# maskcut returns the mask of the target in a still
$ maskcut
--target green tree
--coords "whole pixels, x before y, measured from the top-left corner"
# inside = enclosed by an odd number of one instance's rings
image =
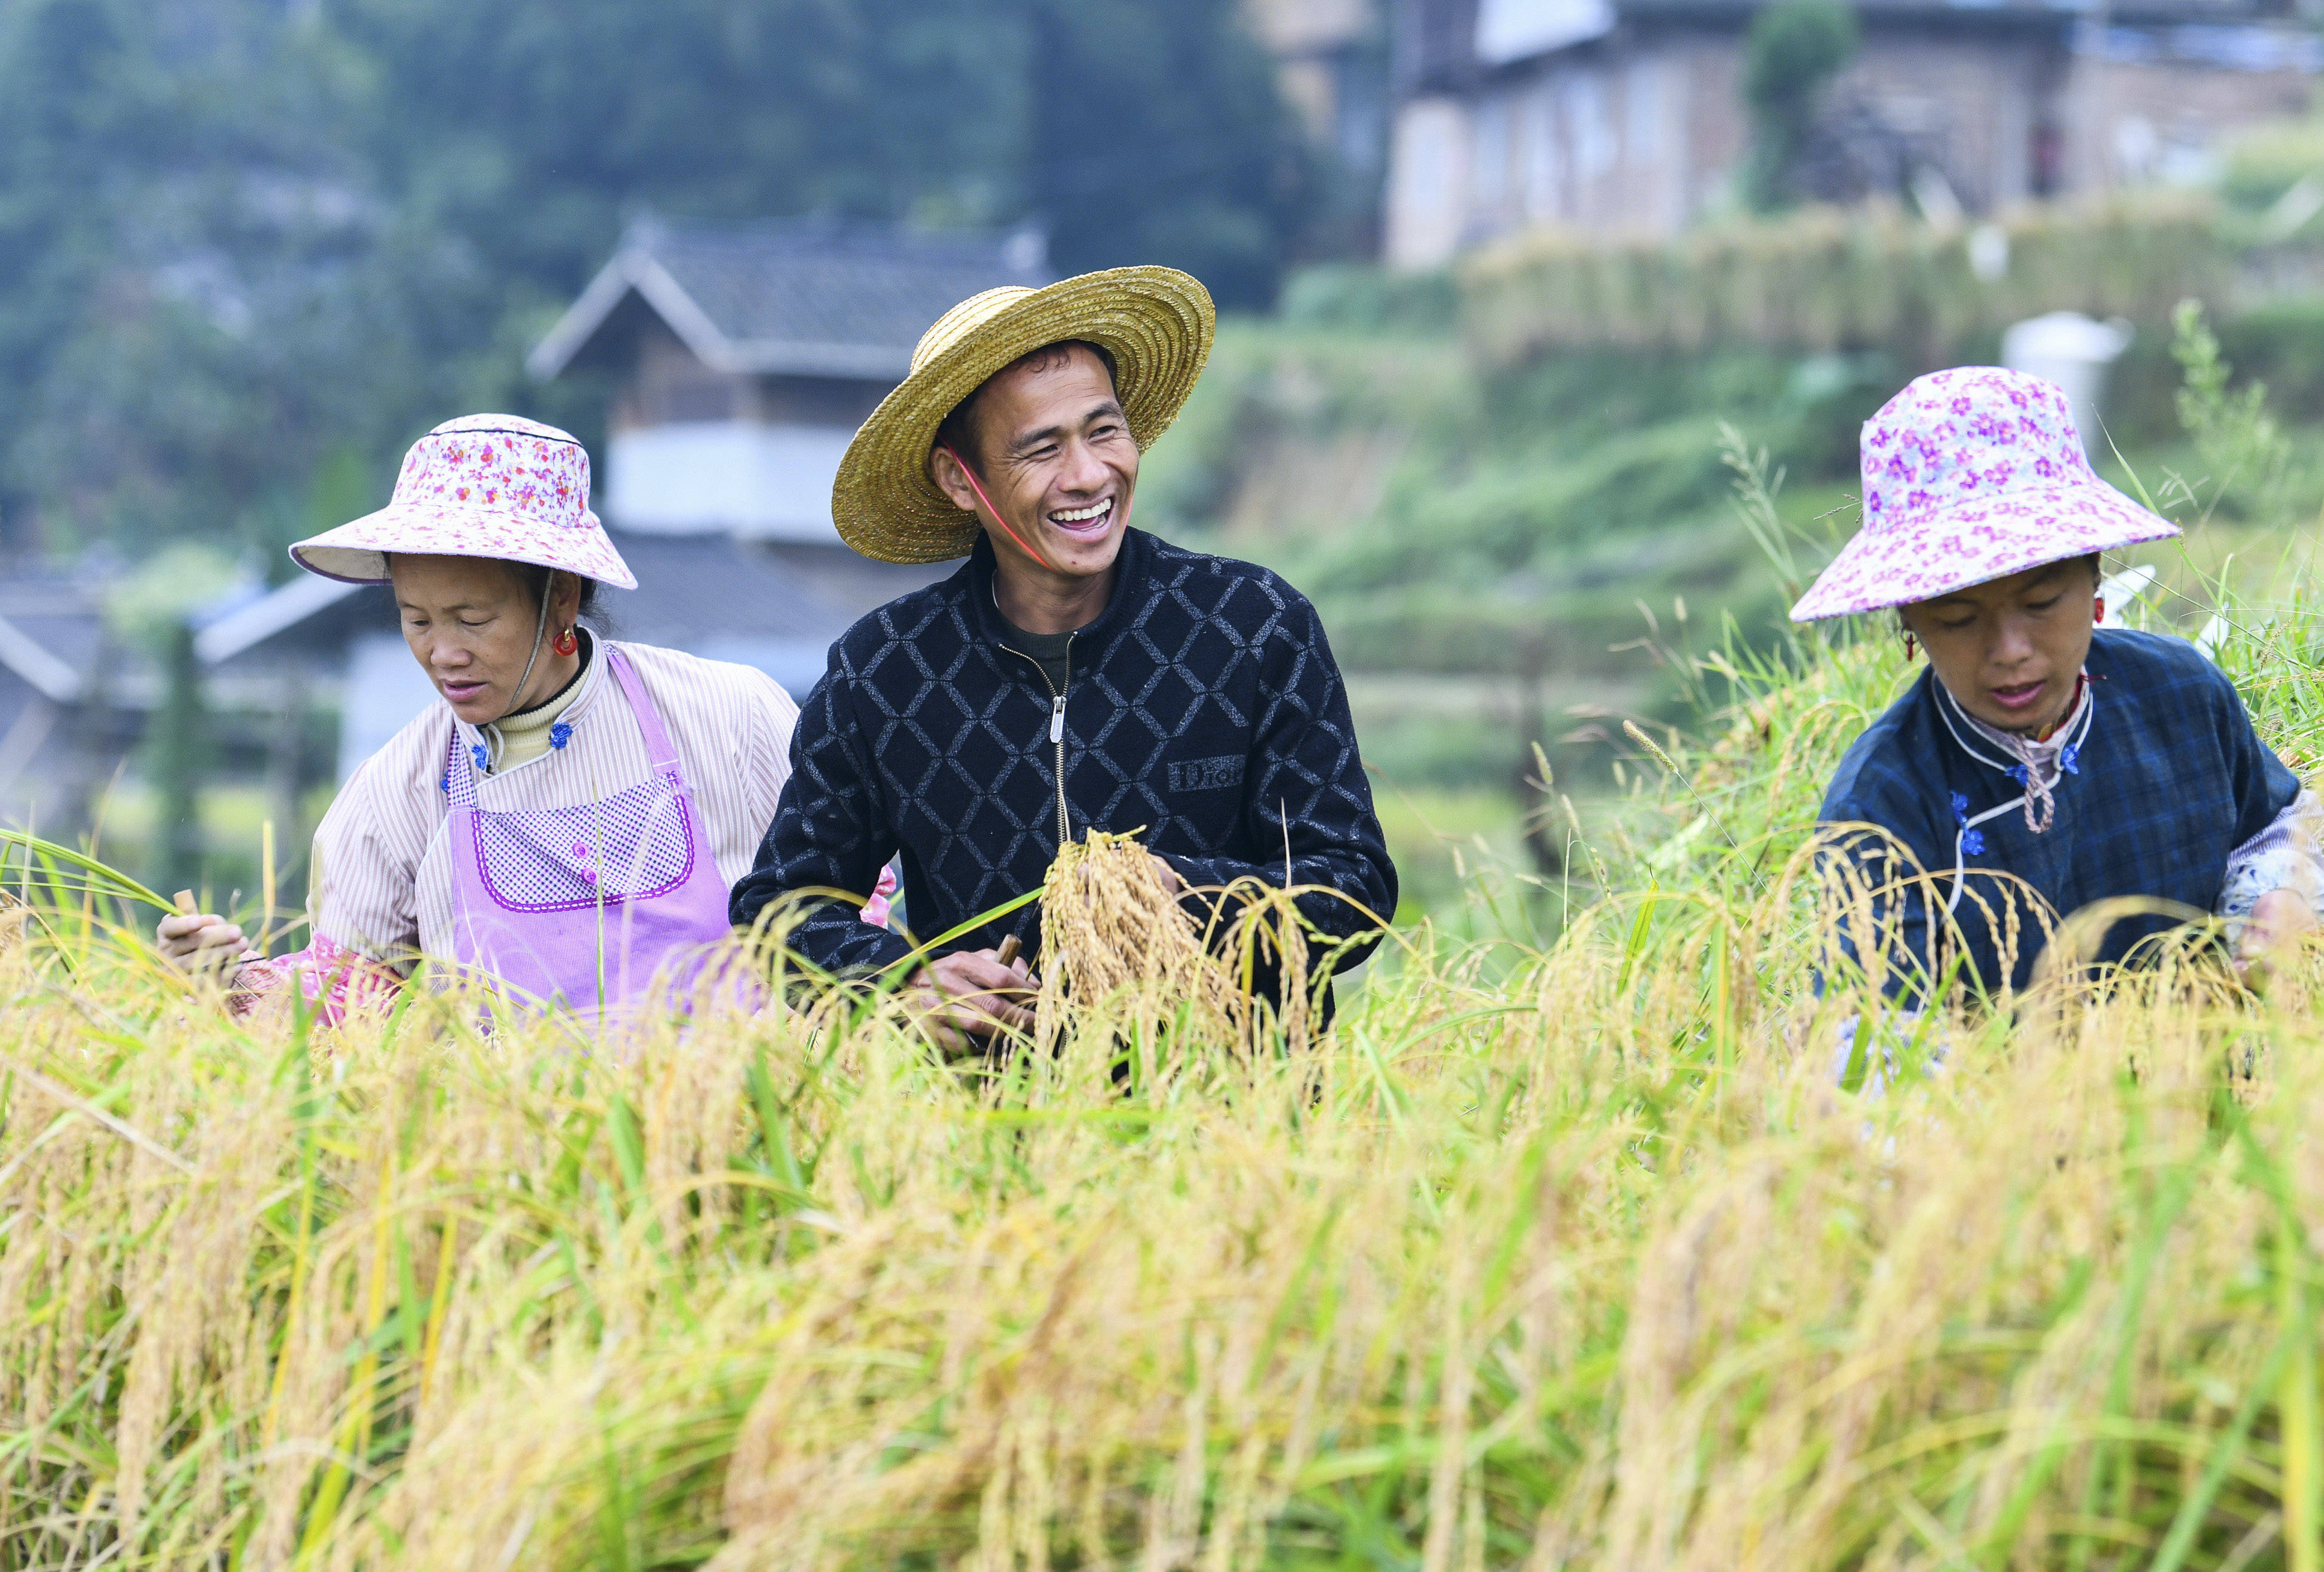
[[[1050,224],[1053,258],[1067,273],[1144,261],[1176,266],[1200,276],[1225,306],[1260,307],[1272,303],[1286,256],[1313,210],[1318,187],[1305,142],[1276,88],[1272,63],[1243,29],[1235,0],[1034,0],[1028,12],[1032,53],[1028,141],[1023,156],[1028,203]]]
[[[1233,0],[514,0],[484,7],[458,0],[0,0],[0,525],[38,519],[50,544],[231,534],[281,572],[281,544],[327,522],[351,459],[380,491],[414,434],[451,413],[497,406],[588,430],[593,400],[523,379],[521,355],[606,256],[632,212],[733,219],[817,213],[977,227],[1044,218],[1063,269],[1158,260],[1197,272],[1230,306],[1264,303],[1310,208],[1311,174],[1266,60],[1242,31]]]
[[[407,423],[383,415],[413,387],[415,362],[379,315],[378,201],[336,137],[329,109],[342,69],[311,29],[290,26],[281,7],[247,0],[182,0],[157,9],[124,0],[0,0],[0,519],[18,543],[69,548],[106,537],[133,546],[171,535],[217,537],[222,521],[254,541],[291,528],[305,471],[336,441],[378,445],[380,429]]]
[[[1751,143],[1745,171],[1745,196],[1754,209],[1770,212],[1792,201],[1791,179],[1831,82],[1856,54],[1861,34],[1854,10],[1840,0],[1774,0],[1755,15],[1747,37],[1742,90],[1751,125]]]
[[[330,0],[323,14],[331,31],[365,63],[365,89],[348,104],[346,132],[393,202],[397,224],[412,236],[456,235],[472,253],[482,287],[517,282],[564,296],[603,261],[627,209],[644,203],[682,217],[762,217],[818,209],[880,217],[899,216],[927,193],[951,194],[973,217],[1009,217],[995,182],[1018,155],[1021,51],[1013,28],[991,25],[989,7],[965,0],[671,0],[649,7],[617,0],[530,0],[483,7],[459,0]]]

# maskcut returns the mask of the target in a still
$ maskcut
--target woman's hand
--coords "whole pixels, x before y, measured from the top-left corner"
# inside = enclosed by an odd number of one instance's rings
[[[2308,902],[2292,889],[2277,888],[2258,898],[2246,922],[2236,946],[2238,964],[2246,966],[2277,957],[2296,948],[2300,937],[2316,929],[2318,920]]]
[[[257,958],[257,952],[249,948],[241,928],[213,913],[174,913],[162,917],[156,928],[157,945],[163,957],[180,970],[194,974],[215,973],[230,974],[244,960]]]
[[[1002,1028],[1029,1032],[1036,1021],[1026,1003],[1037,985],[1027,964],[1020,957],[1004,964],[996,949],[951,953],[940,957],[925,969],[913,996],[925,1029],[939,1047],[949,1052],[966,1052]]]

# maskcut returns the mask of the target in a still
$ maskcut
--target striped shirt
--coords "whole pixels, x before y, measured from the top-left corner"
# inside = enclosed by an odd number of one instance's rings
[[[453,959],[453,891],[445,769],[456,730],[462,748],[474,749],[488,739],[438,700],[357,770],[337,797],[315,834],[310,871],[309,950],[243,966],[236,989],[254,995],[273,992],[294,968],[343,974],[337,996],[353,961],[369,961],[405,974],[416,956]],[[721,878],[730,885],[750,869],[787,777],[797,704],[773,680],[752,669],[649,645],[621,643],[675,745]],[[488,811],[572,808],[600,800],[647,780],[650,766],[643,737],[619,684],[600,657],[590,659],[561,720],[572,727],[566,745],[476,781],[477,806]]]

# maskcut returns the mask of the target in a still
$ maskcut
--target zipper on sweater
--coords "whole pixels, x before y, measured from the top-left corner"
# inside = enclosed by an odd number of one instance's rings
[[[1047,737],[1054,747],[1054,775],[1056,786],[1058,826],[1058,846],[1060,850],[1070,841],[1070,823],[1065,786],[1065,759],[1064,731],[1065,707],[1065,691],[1049,680],[1048,675],[1038,661],[1022,652],[1003,644],[1001,648],[1033,665],[1050,691],[1052,701]],[[1070,661],[1071,643],[1075,634],[1068,634],[1065,654],[1067,682],[1069,688],[1071,669]]]

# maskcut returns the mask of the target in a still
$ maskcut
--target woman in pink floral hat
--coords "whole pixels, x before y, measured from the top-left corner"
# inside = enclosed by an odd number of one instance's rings
[[[2315,834],[2317,802],[2257,735],[2232,681],[2183,639],[2100,624],[2100,553],[2180,533],[2093,474],[2061,390],[2025,373],[1968,366],[1917,378],[1866,424],[1861,440],[1864,525],[1790,614],[1794,621],[1895,610],[1908,650],[1925,651],[1930,669],[1850,746],[1831,784],[1820,816],[1828,825],[1871,825],[1903,845],[1936,881],[1933,902],[1909,892],[1876,903],[1892,965],[1937,965],[1929,942],[1949,916],[1959,925],[1968,978],[1988,994],[2028,983],[2044,932],[2025,891],[2061,917],[2111,897],[2143,897],[2237,919],[2246,954],[2311,925],[2324,886]],[[2116,963],[2173,920],[2145,914],[2113,922],[2096,958]],[[1877,889],[1911,871],[1890,864],[1879,836],[1842,840]],[[2014,902],[2017,941],[2003,945]]]
[[[759,670],[595,635],[585,623],[601,584],[632,589],[636,582],[589,506],[590,468],[586,450],[568,433],[514,417],[486,413],[442,424],[410,448],[388,507],[290,548],[300,566],[331,578],[391,585],[409,645],[441,698],[351,776],[314,837],[308,948],[272,960],[245,950],[240,929],[210,913],[165,917],[157,932],[162,952],[182,966],[236,966],[233,992],[244,1005],[299,977],[332,1016],[355,996],[392,993],[418,958],[487,976],[513,997],[595,1011],[632,1000],[660,972],[728,933],[728,888],[750,866],[786,778],[796,705]]]

